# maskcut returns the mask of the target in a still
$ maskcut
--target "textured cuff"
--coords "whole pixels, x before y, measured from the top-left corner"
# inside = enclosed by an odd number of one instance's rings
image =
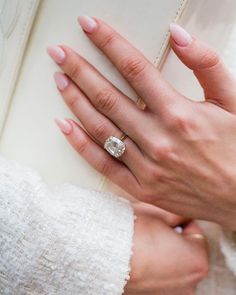
[[[221,248],[223,253],[225,257],[226,263],[229,268],[236,276],[236,232],[228,231],[226,231],[222,233],[221,242]]]
[[[49,189],[36,172],[28,168],[24,168],[12,161],[7,161],[0,157],[0,294],[23,295],[28,294],[69,295],[73,294],[94,295],[121,295],[130,271],[129,267],[132,250],[134,223],[133,209],[128,201],[111,193],[105,193],[77,187],[67,184]]]

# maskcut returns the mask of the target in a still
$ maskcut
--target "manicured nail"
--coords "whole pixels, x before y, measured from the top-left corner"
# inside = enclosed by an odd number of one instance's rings
[[[64,91],[67,87],[69,85],[69,81],[65,74],[64,74],[60,72],[56,72],[54,75],[54,78],[57,86],[60,91]]]
[[[68,135],[72,132],[73,128],[71,124],[72,123],[68,123],[70,122],[64,119],[56,118],[55,117],[55,122],[59,128],[64,134]]]
[[[59,64],[63,62],[65,59],[66,55],[63,49],[57,46],[49,46],[48,48],[47,46],[47,51],[49,55],[55,62]]]
[[[88,33],[92,33],[97,26],[97,25],[96,21],[92,18],[88,16],[79,16],[78,19],[78,21],[83,30]]]
[[[177,45],[184,47],[190,44],[192,40],[192,38],[190,34],[180,26],[178,24],[174,23],[170,24],[170,29],[171,37],[173,38]]]

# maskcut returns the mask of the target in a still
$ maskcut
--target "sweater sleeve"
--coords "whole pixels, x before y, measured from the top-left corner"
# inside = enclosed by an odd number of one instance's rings
[[[224,254],[226,263],[229,268],[235,275],[236,277],[236,232],[230,231],[225,231],[222,233],[221,242],[221,247],[223,254]]]
[[[67,184],[49,189],[36,172],[30,168],[23,167],[13,161],[6,160],[0,156],[0,294],[23,295],[69,295],[73,294],[94,295],[121,295],[129,276],[132,247],[134,220],[132,205],[126,200],[111,193],[104,193]]]

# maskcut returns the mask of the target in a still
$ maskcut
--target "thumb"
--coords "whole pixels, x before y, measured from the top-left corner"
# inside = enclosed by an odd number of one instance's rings
[[[186,66],[192,70],[203,88],[205,95],[205,99],[218,105],[232,112],[236,112],[236,83],[235,79],[224,64],[216,51],[208,45],[194,37],[178,25],[174,23],[170,25],[170,32],[171,36],[170,43],[173,50],[178,57]]]

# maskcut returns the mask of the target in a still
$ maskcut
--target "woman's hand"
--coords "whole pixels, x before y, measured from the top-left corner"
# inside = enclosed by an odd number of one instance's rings
[[[236,230],[236,86],[236,82],[213,49],[190,35],[177,25],[171,25],[171,46],[183,63],[192,69],[204,90],[205,102],[193,102],[178,92],[162,78],[158,70],[136,49],[126,40],[101,20],[81,16],[80,23],[89,38],[109,58],[146,104],[146,109],[141,109],[128,97],[113,85],[82,57],[66,46],[48,48],[48,52],[66,74],[56,73],[55,77],[58,88],[67,104],[82,123],[87,132],[72,120],[56,120],[71,144],[93,167],[139,200],[154,204],[169,211],[192,218],[211,220]],[[119,162],[102,148],[105,141],[111,134],[120,138],[121,130],[129,136],[125,139],[126,149]]]
[[[179,225],[183,219],[168,213],[153,210],[152,206],[148,207],[142,204],[137,204],[134,209],[138,218],[135,223],[134,243],[133,254],[131,261],[131,270],[130,279],[126,286],[124,295],[153,295],[157,294],[174,295],[193,295],[199,282],[207,275],[208,269],[208,265],[207,244],[198,226],[192,222],[185,227],[182,234],[179,234],[174,231],[174,227]],[[168,223],[163,222],[163,216],[167,215],[165,219]]]

